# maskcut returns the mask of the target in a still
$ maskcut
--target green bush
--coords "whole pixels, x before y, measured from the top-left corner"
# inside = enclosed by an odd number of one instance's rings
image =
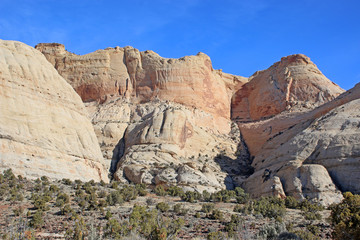
[[[238,231],[240,224],[241,226],[244,222],[244,219],[242,218],[238,215],[233,214],[232,213],[230,222],[226,223],[225,226],[225,231],[228,232],[228,236],[231,237],[235,237],[237,231]]]
[[[236,196],[235,191],[231,190],[222,190],[217,192],[216,192],[211,195],[211,197],[212,201],[217,202],[228,202],[233,198]]]
[[[72,181],[69,179],[63,178],[62,181],[63,184],[68,185],[72,185]]]
[[[330,207],[331,211],[331,219],[334,229],[332,234],[334,239],[360,239],[360,195],[353,195],[351,192],[347,192],[343,194],[345,198],[338,204],[333,205]]]
[[[148,191],[146,189],[146,184],[142,183],[143,184],[136,184],[135,187],[136,191],[137,189],[138,195],[142,196],[146,196],[148,193]]]
[[[177,186],[170,186],[166,191],[168,195],[173,196],[177,196],[181,197],[184,193],[183,189]]]
[[[130,231],[130,227],[128,223],[126,222],[119,223],[116,219],[110,218],[106,224],[105,231],[105,237],[109,237],[113,239],[121,239],[121,237],[128,235]]]
[[[287,196],[285,199],[285,205],[287,208],[296,209],[300,208],[300,202],[292,196]]]
[[[159,196],[166,196],[167,193],[163,185],[160,185],[156,186],[153,190],[154,193]]]
[[[215,206],[213,203],[206,203],[202,205],[201,211],[207,214],[213,211]]]
[[[43,216],[43,212],[41,210],[37,210],[33,215],[31,220],[30,221],[30,226],[34,228],[40,228],[42,227],[44,223]]]
[[[69,204],[66,204],[62,209],[61,207],[60,214],[63,215],[67,215],[73,213],[73,209],[71,208]]]
[[[210,219],[221,220],[219,221],[223,220],[223,214],[220,210],[216,209],[214,209],[210,215],[209,217]]]
[[[129,202],[127,201],[134,200],[137,198],[138,194],[138,193],[137,189],[133,186],[125,185],[120,191],[121,195],[123,196],[123,200]]]
[[[241,212],[247,214],[253,213],[254,214],[260,214],[265,217],[272,218],[280,220],[285,215],[286,211],[284,200],[280,199],[281,198],[269,197],[262,197],[262,198],[255,200],[250,201],[245,204],[244,207],[239,206],[241,205],[235,206],[234,211],[239,212]]]
[[[208,191],[204,190],[202,193],[202,200],[206,202],[212,201],[211,200],[211,195]]]
[[[160,210],[162,212],[167,212],[169,209],[170,208],[168,204],[164,202],[161,202],[156,205],[156,209]]]
[[[188,209],[185,209],[183,205],[181,204],[175,204],[173,207],[173,211],[178,215],[186,215],[186,214],[188,211]]]
[[[120,191],[113,191],[107,196],[106,200],[107,202],[110,206],[114,206],[118,204],[123,204],[124,202],[123,196],[122,195]]]
[[[59,193],[57,196],[56,203],[54,204],[58,207],[62,207],[66,204],[70,202],[70,197],[65,193]]]
[[[235,191],[235,196],[237,203],[242,204],[243,204],[247,203],[250,199],[250,195],[247,193],[245,193],[245,192],[242,188],[238,187],[236,187],[234,191]]]
[[[201,199],[201,194],[197,192],[193,191],[186,191],[181,197],[182,200],[188,202],[193,203],[200,199]]]

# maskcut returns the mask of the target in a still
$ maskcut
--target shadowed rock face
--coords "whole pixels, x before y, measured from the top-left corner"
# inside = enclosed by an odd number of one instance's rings
[[[114,172],[114,177],[119,180],[155,184],[175,184],[191,189],[212,191],[237,184],[242,186],[255,196],[268,195],[284,196],[291,195],[299,199],[308,197],[319,200],[325,205],[342,200],[338,189],[357,192],[360,184],[357,178],[346,179],[344,172],[353,170],[353,175],[357,174],[358,164],[356,142],[356,117],[348,115],[359,97],[357,91],[343,93],[341,88],[326,78],[306,56],[298,54],[285,57],[266,70],[257,72],[248,79],[213,70],[209,57],[203,54],[176,59],[163,58],[151,51],[140,52],[132,47],[110,48],[81,56],[67,52],[62,44],[40,44],[36,46],[74,88],[85,102],[104,156]],[[328,117],[322,118],[349,104],[347,111],[337,114],[338,118]],[[324,123],[322,131],[314,131],[314,122]],[[238,129],[232,122],[237,122]],[[337,128],[340,123],[343,128]]]
[[[0,40],[0,171],[11,167],[14,173],[31,178],[36,178],[44,175],[54,179],[60,179],[65,178],[87,180],[91,179],[108,181],[107,172],[103,165],[103,159],[91,123],[87,117],[85,108],[79,97],[71,87],[56,71],[43,55],[31,47],[19,42]]]

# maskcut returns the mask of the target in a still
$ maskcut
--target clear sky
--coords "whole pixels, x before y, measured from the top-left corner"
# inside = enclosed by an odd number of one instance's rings
[[[79,54],[84,54],[109,47],[130,45],[142,51],[151,49],[164,57],[174,58],[196,54],[200,51],[210,56],[215,69],[221,69],[225,72],[248,77],[258,70],[266,69],[283,56],[299,53],[309,56],[312,60],[327,77],[345,89],[353,87],[355,83],[360,82],[360,0],[223,0],[219,1],[209,0],[129,0],[125,1],[93,0],[0,0],[0,39],[20,41],[32,46],[42,42],[56,42],[64,44],[67,50]]]

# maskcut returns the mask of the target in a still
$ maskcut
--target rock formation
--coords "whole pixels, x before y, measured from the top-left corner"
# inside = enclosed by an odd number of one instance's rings
[[[171,183],[199,190],[207,189],[213,191],[232,184],[232,180],[222,168],[233,169],[233,174],[240,171],[238,166],[243,164],[234,154],[242,149],[245,155],[247,150],[241,144],[239,131],[230,119],[231,98],[234,92],[247,82],[246,78],[223,73],[219,70],[213,70],[210,59],[207,55],[200,53],[195,56],[172,59],[163,58],[151,51],[140,52],[132,47],[118,48],[110,48],[81,56],[67,52],[64,46],[59,44],[38,44],[35,48],[41,51],[60,73],[74,88],[86,103],[91,118],[105,159],[109,159],[110,168],[116,172],[115,177],[120,180],[125,180],[124,177],[132,182],[154,184]]]
[[[176,184],[188,189],[212,191],[236,185],[242,186],[254,196],[271,195],[282,197],[292,195],[299,199],[309,198],[317,199],[325,205],[341,200],[340,190],[359,192],[360,182],[356,175],[359,171],[357,137],[358,120],[355,109],[359,96],[357,88],[345,93],[341,88],[326,78],[309,58],[300,54],[285,57],[266,70],[257,72],[248,79],[213,70],[209,57],[203,54],[175,59],[163,58],[151,51],[140,52],[132,47],[110,48],[81,56],[69,53],[62,44],[40,44],[35,47],[42,52],[58,71],[74,88],[85,102],[104,156],[108,161],[116,179],[149,184]],[[345,178],[347,171],[353,178]]]
[[[360,156],[358,140],[359,136],[360,116],[358,107],[360,102],[360,86],[358,85],[352,89],[342,94],[335,99],[311,111],[287,118],[293,121],[297,120],[299,123],[281,133],[267,141],[256,156],[253,162],[255,173],[245,181],[244,185],[247,190],[258,196],[271,192],[271,188],[265,186],[267,180],[277,176],[282,181],[278,185],[286,195],[293,195],[300,199],[307,197],[316,198],[326,204],[337,202],[342,198],[338,190],[356,193],[360,192],[359,164]]]
[[[107,172],[103,165],[103,159],[91,123],[87,117],[86,111],[80,98],[71,87],[57,72],[41,53],[31,47],[19,42],[0,40],[0,171],[11,167],[13,172],[31,178],[36,178],[44,175],[54,179],[60,179],[64,178],[85,180],[108,181]]]

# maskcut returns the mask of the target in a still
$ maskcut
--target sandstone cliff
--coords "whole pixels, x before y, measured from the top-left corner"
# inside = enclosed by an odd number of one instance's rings
[[[232,124],[230,117],[231,98],[234,92],[247,82],[246,78],[223,73],[218,70],[213,70],[210,59],[207,55],[200,53],[195,56],[189,56],[178,59],[163,58],[151,51],[140,52],[132,47],[118,48],[110,48],[81,56],[67,52],[62,44],[39,44],[35,47],[41,51],[60,73],[74,88],[86,103],[91,118],[104,156],[108,161],[112,171],[116,171],[115,178],[140,183],[157,184],[168,183],[180,185],[191,189],[215,191],[233,183],[229,175],[223,168],[234,171],[233,175],[238,172],[242,163],[235,154],[242,151],[246,154],[246,148],[241,145],[240,136],[237,126]]]
[[[11,167],[14,173],[24,175],[31,178],[36,178],[44,175],[56,179],[65,178],[87,180],[91,179],[108,181],[107,172],[103,165],[103,159],[91,123],[87,117],[85,108],[80,98],[71,87],[57,72],[41,53],[25,44],[18,42],[0,40],[0,171]]]
[[[266,70],[257,72],[248,79],[213,70],[209,57],[202,53],[178,59],[163,58],[151,51],[140,52],[132,47],[110,48],[81,56],[69,53],[62,44],[40,44],[35,47],[42,52],[58,71],[74,88],[85,102],[104,156],[116,179],[149,184],[175,184],[190,189],[214,191],[226,187],[241,185],[254,196],[275,195],[282,197],[288,194],[300,199],[307,197],[320,200],[324,205],[341,200],[340,190],[358,191],[360,184],[358,178],[346,179],[344,172],[351,172],[352,176],[358,174],[357,131],[357,115],[350,110],[356,106],[359,92],[355,89],[346,92],[326,78],[309,58],[300,54],[285,57]],[[322,126],[320,131],[313,131],[318,124]],[[335,111],[337,117],[330,117]]]

